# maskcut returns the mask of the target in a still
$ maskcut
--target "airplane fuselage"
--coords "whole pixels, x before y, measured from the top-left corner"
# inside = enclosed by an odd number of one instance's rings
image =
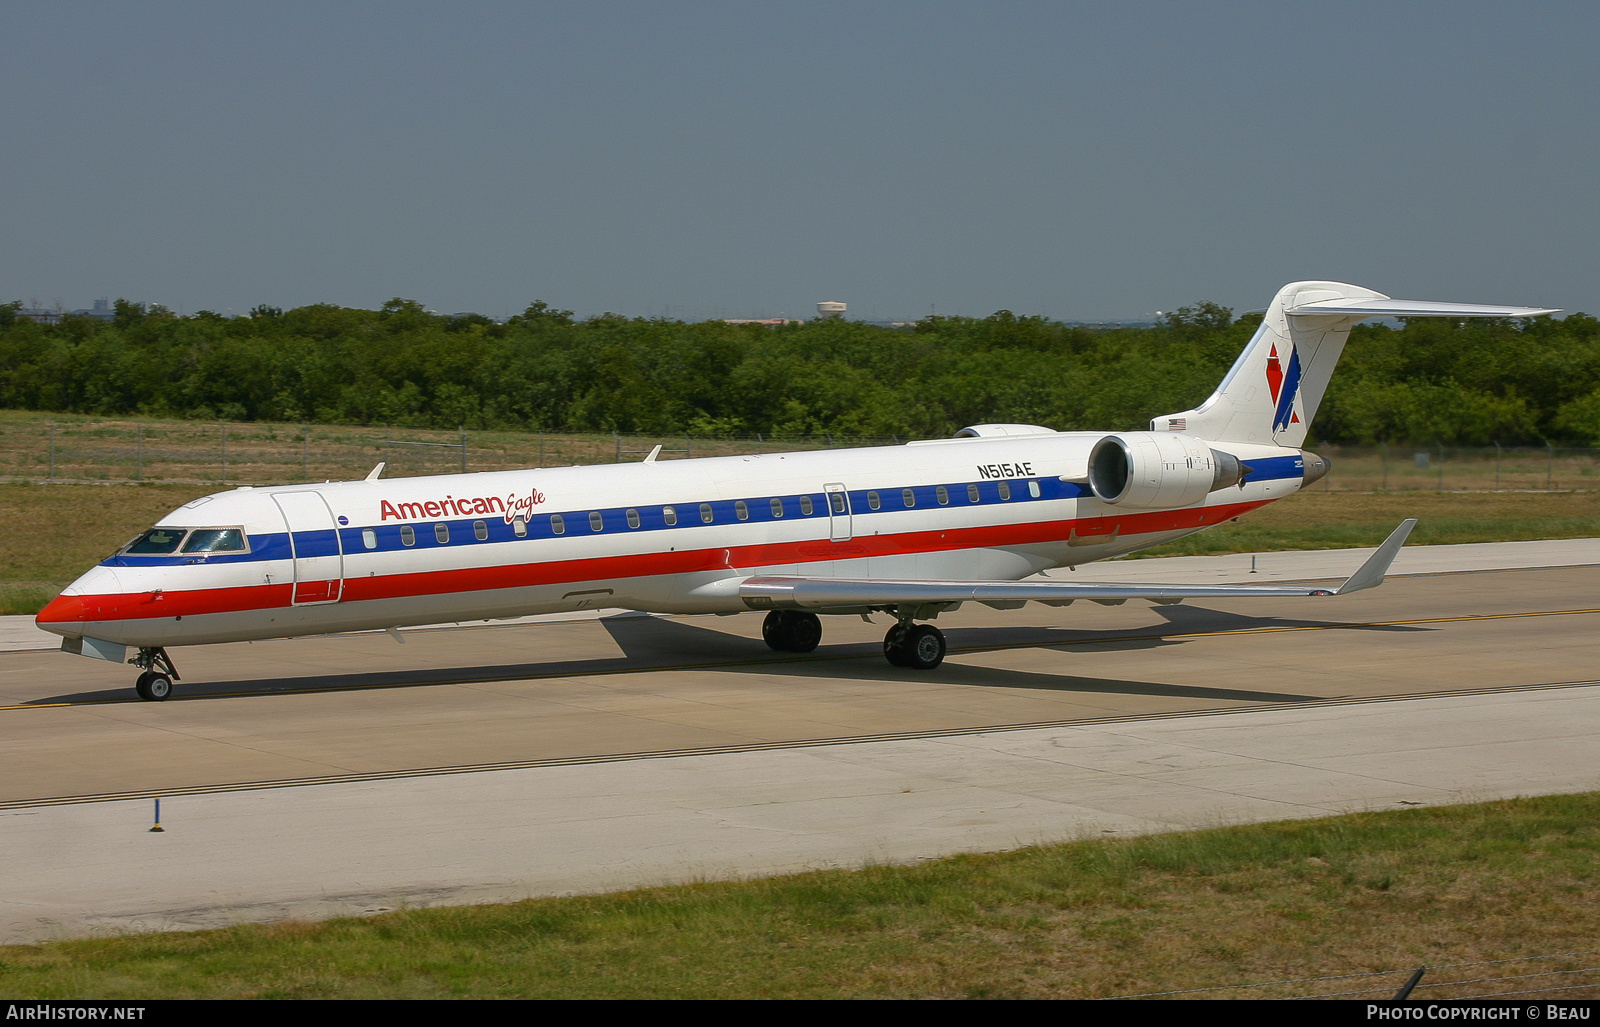
[[[752,609],[739,595],[739,582],[754,576],[990,580],[1017,580],[1049,568],[1082,564],[1147,548],[1238,516],[1299,489],[1305,477],[1300,449],[1232,443],[1224,448],[1250,468],[1243,480],[1178,508],[1134,508],[1101,501],[1084,482],[1090,451],[1107,433],[1041,433],[930,441],[899,446],[236,489],[199,499],[162,518],[157,527],[185,533],[168,553],[118,553],[84,575],[39,615],[39,626],[66,636],[140,647],[178,646],[605,608],[667,613],[737,613]],[[243,548],[184,552],[184,539],[218,538],[217,529],[238,529]]]

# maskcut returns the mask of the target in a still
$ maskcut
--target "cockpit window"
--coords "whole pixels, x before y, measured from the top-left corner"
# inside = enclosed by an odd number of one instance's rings
[[[183,553],[208,553],[241,552],[246,549],[243,531],[237,528],[209,528],[192,530],[182,548]]]
[[[165,555],[175,553],[186,532],[182,529],[156,527],[146,532],[129,545],[124,552],[133,555]]]

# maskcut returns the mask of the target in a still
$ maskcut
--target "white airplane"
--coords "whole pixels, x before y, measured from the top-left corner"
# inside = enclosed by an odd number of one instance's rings
[[[956,437],[895,447],[655,462],[656,451],[641,464],[549,468],[381,480],[382,464],[364,481],[238,489],[186,503],[67,588],[36,617],[40,627],[63,636],[63,651],[139,666],[136,693],[146,700],[166,699],[178,675],[166,647],[366,630],[487,619],[596,608],[687,614],[767,611],[762,637],[774,650],[805,653],[819,645],[820,614],[891,614],[883,652],[892,665],[928,670],[942,663],[946,640],[928,621],[969,601],[1009,610],[1032,600],[1063,607],[1074,602],[1337,595],[1377,586],[1415,521],[1407,519],[1351,577],[1335,589],[1295,585],[1135,585],[1024,579],[1050,568],[1081,565],[1164,543],[1259,508],[1322,478],[1329,463],[1301,447],[1353,324],[1372,317],[1532,317],[1554,309],[1394,300],[1367,289],[1331,282],[1299,282],[1280,289],[1258,330],[1212,396],[1195,409],[1154,418],[1146,432],[1060,432],[1036,425],[988,424],[965,428]]]

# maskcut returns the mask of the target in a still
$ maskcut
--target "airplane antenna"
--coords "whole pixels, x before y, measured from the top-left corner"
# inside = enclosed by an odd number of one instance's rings
[[[366,477],[364,480],[369,481],[378,480],[386,467],[386,461],[378,463]]]

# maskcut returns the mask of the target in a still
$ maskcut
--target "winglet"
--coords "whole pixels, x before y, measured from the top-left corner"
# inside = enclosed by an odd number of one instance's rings
[[[1417,522],[1415,518],[1408,518],[1399,525],[1356,572],[1333,592],[1340,595],[1377,586],[1383,583],[1385,574]]]

